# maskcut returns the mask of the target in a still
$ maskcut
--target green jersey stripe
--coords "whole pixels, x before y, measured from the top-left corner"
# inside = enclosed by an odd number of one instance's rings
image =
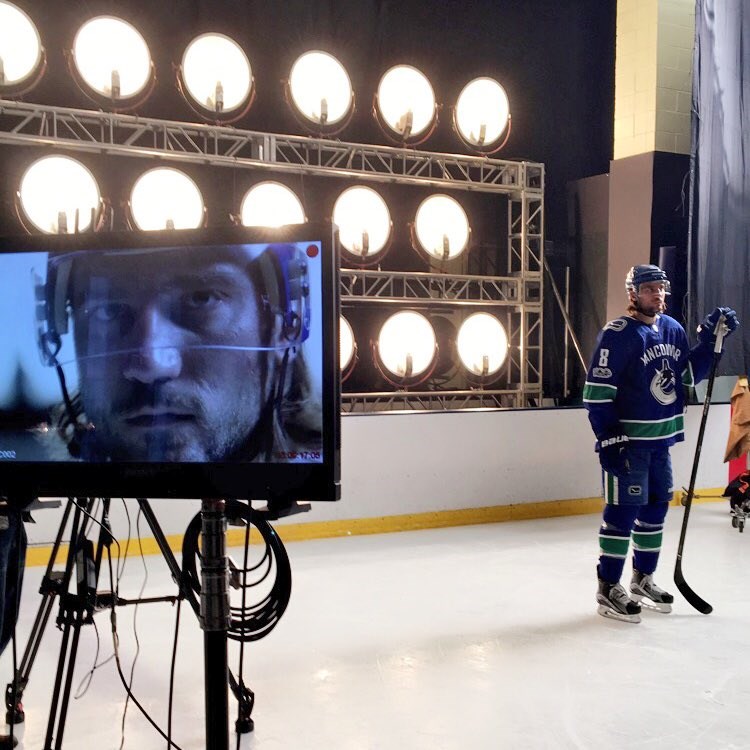
[[[583,398],[584,402],[602,402],[613,401],[617,393],[617,387],[609,385],[586,382],[583,391]]]
[[[634,421],[622,420],[623,429],[626,435],[631,438],[648,440],[649,439],[659,439],[674,436],[684,431],[684,418],[681,414],[664,420],[646,421]]]

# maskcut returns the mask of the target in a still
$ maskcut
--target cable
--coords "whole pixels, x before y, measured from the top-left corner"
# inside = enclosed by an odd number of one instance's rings
[[[139,601],[136,601],[133,618],[133,630],[136,647],[136,651],[131,664],[130,675],[128,686],[128,697],[125,702],[121,724],[121,739],[120,750],[124,747],[125,739],[125,724],[129,702],[134,676],[135,667],[140,653],[140,643],[137,630],[137,618]],[[141,600],[148,580],[148,570],[143,552],[140,528],[140,521],[142,514],[140,507],[136,520],[136,530],[140,554],[144,570],[144,578],[137,599]]]
[[[92,616],[91,623],[93,624],[96,636],[96,648],[94,660],[94,664],[90,670],[82,679],[74,695],[74,699],[80,699],[88,690],[93,679],[94,672],[100,667],[110,662],[114,657],[114,653],[101,662],[97,663],[98,656],[100,649],[100,637],[97,625],[95,620]],[[109,529],[91,513],[74,500],[74,503],[89,520],[90,526],[96,524],[109,535],[111,541],[116,545],[117,549],[118,567],[120,562],[122,553],[120,545],[118,541]],[[97,498],[97,505],[91,510],[94,511],[99,507],[99,501]],[[113,582],[110,575],[110,584],[114,591]],[[88,683],[83,688],[84,682]]]
[[[92,618],[91,623],[93,625],[96,636],[96,647],[94,659],[94,663],[92,667],[81,680],[74,696],[75,701],[82,698],[88,690],[91,684],[95,670],[108,663],[114,658],[114,653],[101,662],[97,662],[100,649],[100,635],[94,618]]]
[[[110,618],[113,641],[115,662],[120,679],[130,699],[156,731],[169,743],[169,747],[173,747],[177,750],[183,750],[167,736],[133,694],[128,685],[125,678],[119,656],[119,637],[117,632],[115,596],[112,597]],[[110,580],[113,580],[113,576],[111,555],[108,552],[108,561],[110,573]]]
[[[111,612],[110,617],[113,640],[113,654],[110,658],[114,657],[118,673],[129,700],[130,699],[156,731],[169,742],[169,746],[179,750],[183,750],[168,737],[136,698],[126,680],[119,656],[119,639],[116,622],[116,602],[119,598],[119,583],[124,567],[119,571],[117,579],[115,579],[112,563],[111,549],[107,546],[107,557],[110,583],[113,590],[110,605]],[[121,548],[119,543],[108,529],[97,519],[92,517],[87,510],[74,501],[77,507],[87,516],[91,517],[94,523],[106,531],[118,549],[118,564],[121,559]],[[141,556],[145,564],[145,558],[141,548]],[[130,525],[130,519],[126,509],[126,514]],[[128,546],[130,539],[130,530],[128,540]]]
[[[122,568],[120,568],[119,561],[119,556],[118,556],[117,579],[118,586],[125,569],[126,561],[131,539],[132,525],[127,504],[124,498],[121,497],[122,501],[127,523],[127,535],[124,554],[122,558]]]
[[[240,641],[255,641],[267,635],[276,625],[287,607],[291,594],[291,566],[285,549],[275,530],[258,512],[254,512],[248,504],[234,500],[226,500],[226,515],[230,520],[239,518],[256,527],[265,545],[262,557],[258,563],[237,572],[256,572],[257,576],[243,588],[249,590],[264,583],[275,569],[275,579],[268,593],[260,600],[248,606],[246,598],[240,607],[230,607],[231,619],[227,638]],[[199,512],[191,521],[186,530],[183,540],[183,569],[186,583],[199,595],[201,590],[197,562],[201,557],[198,544],[200,534],[201,518]]]
[[[111,540],[116,546],[118,550],[118,560],[121,555],[121,550],[119,542],[113,535],[110,529],[107,528],[103,523],[93,516],[91,512],[77,502],[77,499],[73,499],[73,503],[84,515],[88,517],[98,526],[107,533]]]
[[[244,553],[243,558],[242,585],[242,610],[244,611],[246,606],[247,588],[247,581],[250,534],[250,523],[246,523],[245,528]],[[243,674],[244,668],[245,640],[241,640],[237,674],[238,690],[238,720],[239,722],[242,703],[242,690],[244,686]],[[240,733],[237,731],[236,746],[236,750],[240,750]]]
[[[168,700],[168,716],[167,747],[169,748],[171,744],[172,728],[173,696],[177,648],[182,599],[177,599],[177,605],[174,638],[171,664],[170,669],[169,695]]]

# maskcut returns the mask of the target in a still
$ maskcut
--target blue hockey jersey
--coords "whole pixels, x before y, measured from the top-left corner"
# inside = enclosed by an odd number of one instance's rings
[[[633,317],[623,316],[607,323],[600,333],[587,375],[583,393],[583,400],[591,424],[598,441],[620,434],[626,434],[634,447],[651,448],[667,447],[684,439],[684,400],[683,385],[692,386],[706,377],[711,366],[713,354],[712,346],[701,343],[690,349],[686,333],[682,326],[670,316],[659,315],[651,326]]]

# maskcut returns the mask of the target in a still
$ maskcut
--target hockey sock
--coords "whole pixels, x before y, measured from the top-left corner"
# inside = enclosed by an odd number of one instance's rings
[[[632,534],[634,555],[633,560],[634,568],[645,574],[652,574],[656,568],[662,543],[664,522],[668,508],[668,502],[660,502],[641,506],[635,522]]]
[[[599,539],[600,553],[598,571],[599,579],[609,582],[614,583],[619,582],[627,556],[631,532],[640,506],[631,505],[606,505],[603,512],[603,520],[599,533]]]

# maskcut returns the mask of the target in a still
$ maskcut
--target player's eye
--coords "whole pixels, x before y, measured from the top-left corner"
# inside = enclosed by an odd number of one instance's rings
[[[89,318],[100,323],[110,323],[123,317],[128,312],[128,306],[122,303],[112,302],[107,302],[86,307],[86,313]]]
[[[217,290],[209,289],[201,289],[191,291],[185,294],[182,299],[183,306],[187,309],[195,311],[209,309],[213,308],[224,299],[224,295]]]

